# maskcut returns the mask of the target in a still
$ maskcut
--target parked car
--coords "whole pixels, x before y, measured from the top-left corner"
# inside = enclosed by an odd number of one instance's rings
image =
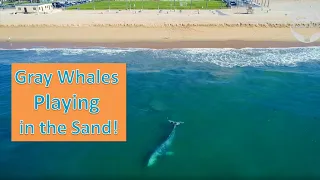
[[[13,4],[7,4],[6,6],[10,8],[15,8],[15,5]]]
[[[60,8],[65,7],[65,5],[59,2],[53,2],[52,5],[54,8]]]
[[[2,9],[11,9],[15,8],[15,5],[13,4],[7,4],[5,5],[1,4],[0,7]]]
[[[66,7],[69,7],[74,5],[70,2],[66,2],[68,3],[65,3]]]
[[[232,1],[229,2],[229,7],[234,6],[238,5],[235,3],[237,2]]]

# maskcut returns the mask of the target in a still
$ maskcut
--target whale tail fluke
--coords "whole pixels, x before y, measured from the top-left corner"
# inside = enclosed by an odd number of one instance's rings
[[[175,125],[173,126],[177,126],[184,123],[185,122],[180,122],[182,121],[178,122],[170,120],[167,120],[171,123]]]

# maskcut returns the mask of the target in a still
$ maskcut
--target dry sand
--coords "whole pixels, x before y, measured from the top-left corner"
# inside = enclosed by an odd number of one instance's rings
[[[237,8],[218,11],[200,10],[200,14],[194,10],[175,11],[165,10],[160,13],[156,10],[133,11],[76,11],[56,11],[50,14],[31,14],[27,15],[23,14],[12,14],[12,10],[4,10],[0,12],[0,41],[21,42],[57,42],[110,43],[131,43],[131,47],[136,43],[159,42],[163,43],[170,42],[172,45],[175,42],[199,42],[193,44],[198,47],[200,42],[242,41],[243,46],[247,47],[246,41],[259,42],[298,42],[297,38],[293,35],[291,29],[294,24],[299,24],[301,28],[293,28],[296,32],[309,37],[316,33],[320,33],[320,16],[316,14],[320,7],[320,0],[272,0],[269,8],[255,8],[255,14],[240,14],[245,12],[245,8]],[[308,19],[301,21],[296,20],[300,15],[307,12],[309,13]],[[309,45],[320,45],[319,39],[317,42]]]

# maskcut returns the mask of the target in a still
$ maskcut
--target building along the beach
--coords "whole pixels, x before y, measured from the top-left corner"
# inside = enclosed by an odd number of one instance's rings
[[[33,13],[41,14],[41,13],[45,14],[49,13],[53,11],[53,7],[51,3],[31,3],[29,4],[22,4],[16,5],[16,12],[18,13],[22,13],[26,14]]]

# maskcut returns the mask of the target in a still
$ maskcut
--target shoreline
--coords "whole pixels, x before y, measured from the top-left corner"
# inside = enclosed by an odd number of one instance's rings
[[[38,47],[58,48],[60,47],[65,48],[82,47],[80,48],[93,47],[120,48],[140,48],[161,49],[184,48],[271,48],[294,47],[320,46],[320,39],[312,43],[303,43],[297,40],[295,36],[291,33],[291,28],[269,28],[257,27],[253,28],[241,27],[176,27],[155,27],[151,28],[141,27],[41,27],[18,27],[6,27],[0,29],[0,48],[5,49],[14,49]],[[303,28],[299,33],[308,37],[315,32],[313,28]]]
[[[286,48],[309,47],[320,47],[320,42],[312,43],[291,42],[277,41],[237,41],[187,41],[165,42],[126,42],[104,43],[75,42],[0,42],[0,50],[30,49],[35,48],[42,48],[61,49],[65,48],[72,49],[79,49],[102,48],[107,48],[114,49],[119,48],[128,49],[132,48],[143,49],[173,49],[196,48],[230,48],[234,49],[253,48]]]
[[[27,27],[13,28],[7,27],[5,28],[0,28],[0,43],[3,43],[0,48],[13,48],[7,44],[11,43],[16,47],[24,47],[36,46],[44,46],[53,47],[62,46],[66,47],[75,46],[83,46],[87,47],[92,46],[110,47],[131,48],[152,48],[156,49],[175,48],[238,48],[255,47],[259,48],[276,47],[290,47],[313,46],[320,46],[320,39],[312,43],[303,43],[298,41],[292,33],[290,28],[253,28],[231,27],[217,28],[219,27],[187,27],[183,28],[161,27],[148,28],[142,27],[78,27],[51,27],[39,28]],[[313,28],[303,28],[300,33],[308,37],[315,32]]]

